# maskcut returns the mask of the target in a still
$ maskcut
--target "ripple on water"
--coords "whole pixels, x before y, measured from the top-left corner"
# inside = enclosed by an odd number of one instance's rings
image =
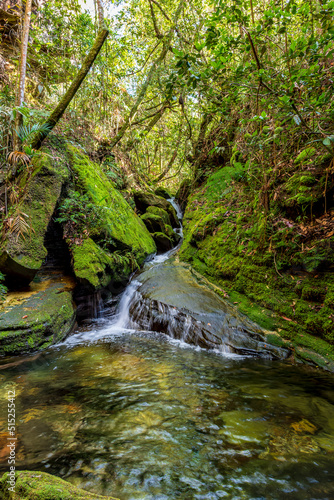
[[[327,499],[334,498],[334,376],[306,368],[240,357],[227,358],[218,353],[196,349],[151,333],[110,332],[108,323],[94,323],[71,342],[1,371],[1,383],[13,379],[17,385],[18,468],[44,470],[61,476],[79,486],[100,494],[112,494],[123,500],[178,499]],[[2,470],[7,468],[5,450],[6,436],[0,432],[0,451]],[[5,426],[6,408],[4,403],[0,408],[0,420]],[[93,335],[95,342],[87,342]],[[3,403],[5,395],[0,391]]]

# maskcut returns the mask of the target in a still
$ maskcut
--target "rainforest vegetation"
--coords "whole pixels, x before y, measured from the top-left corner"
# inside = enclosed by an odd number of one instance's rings
[[[101,169],[102,183],[109,182],[140,215],[137,192],[176,195],[185,211],[183,243],[179,257],[220,287],[220,292],[260,325],[279,332],[283,339],[315,349],[331,358],[334,344],[334,300],[333,263],[334,225],[333,204],[334,182],[334,112],[333,89],[334,53],[334,2],[325,0],[292,1],[151,0],[143,1],[95,2],[95,8],[77,0],[28,2],[20,4],[11,0],[1,1],[0,20],[1,47],[0,64],[0,89],[1,235],[3,248],[36,239],[38,231],[27,211],[27,190],[43,163],[51,163],[55,176],[64,175],[58,166],[75,162],[82,155]],[[58,199],[54,220],[64,225],[63,235],[73,255],[89,252],[97,244],[104,251],[114,250],[113,263],[133,270],[153,248],[147,240],[138,253],[129,247],[113,245],[113,237],[100,221],[107,193],[91,194],[92,186],[78,187],[78,178],[90,176],[71,166],[69,183]],[[172,235],[167,218],[163,229],[149,229],[153,219],[162,215],[155,211],[143,222],[166,250]],[[7,288],[13,287],[3,263],[1,293],[4,299]]]
[[[0,0],[0,401],[0,480],[0,496],[6,500],[66,500],[102,498],[149,499],[333,498],[334,397],[334,217],[334,0]],[[8,449],[8,430],[15,436],[16,454]],[[7,399],[14,405],[16,396],[17,418],[8,415]],[[15,454],[17,471],[8,468],[10,453]]]

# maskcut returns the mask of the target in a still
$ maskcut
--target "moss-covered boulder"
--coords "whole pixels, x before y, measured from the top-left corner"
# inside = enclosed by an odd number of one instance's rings
[[[169,215],[172,227],[180,227],[180,223],[175,210],[171,203],[164,198],[155,194],[141,191],[138,191],[133,194],[137,210],[142,214],[146,212],[148,208],[152,206],[157,207],[166,211]]]
[[[174,247],[174,242],[172,238],[171,238],[167,235],[161,232],[156,232],[152,234],[152,235],[158,249],[163,252],[170,250]]]
[[[94,206],[99,208],[99,219],[91,231],[92,239],[88,239],[78,245],[71,241],[70,248],[73,260],[73,268],[76,276],[80,281],[90,285],[94,289],[104,288],[113,278],[114,274],[128,276],[131,271],[131,263],[142,264],[147,256],[156,252],[156,247],[154,241],[142,220],[136,214],[118,191],[112,185],[99,165],[92,163],[85,154],[73,146],[68,146],[71,168],[75,172],[76,182],[75,188],[88,195]],[[122,266],[123,270],[118,269]]]
[[[162,187],[158,187],[155,191],[155,194],[166,199],[170,199],[172,197],[171,195],[166,188]]]
[[[151,207],[148,207],[146,213],[148,214],[152,214],[158,216],[163,220],[165,224],[167,224],[171,225],[171,222],[170,217],[167,211],[161,208],[153,206],[149,206]]]
[[[68,482],[44,472],[17,471],[14,491],[9,490],[10,486],[10,473],[5,473],[0,480],[0,492],[2,500],[100,500],[120,500],[109,496],[108,497],[90,493],[74,486]]]
[[[72,298],[72,291],[76,282],[71,278],[51,278],[45,277],[38,283],[32,283],[28,290],[17,292],[10,292],[0,309],[0,355],[21,354],[26,352],[40,350],[60,341],[68,335],[74,327],[76,318],[76,310]]]
[[[137,263],[131,253],[111,253],[98,245],[90,238],[84,240],[81,245],[72,245],[71,250],[73,258],[73,269],[76,277],[80,283],[96,290],[107,287],[111,283],[116,284],[126,280],[131,273],[137,268]]]
[[[24,193],[22,198],[11,218],[11,225],[7,231],[5,240],[0,249],[0,269],[7,277],[9,284],[28,283],[32,280],[41,266],[47,254],[44,244],[44,236],[60,195],[63,183],[68,179],[69,174],[65,165],[57,165],[49,155],[44,154],[35,161],[33,174],[28,179],[24,175],[20,181],[20,187]]]
[[[150,233],[152,234],[158,250],[163,252],[169,250],[178,243],[180,239],[180,235],[174,231],[173,232],[169,215],[164,209],[157,207],[148,207],[147,212],[143,215],[141,217]]]

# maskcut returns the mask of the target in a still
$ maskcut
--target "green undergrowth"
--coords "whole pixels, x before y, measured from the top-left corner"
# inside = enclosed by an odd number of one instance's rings
[[[239,166],[234,171],[232,167],[219,169],[190,197],[184,219],[184,240],[180,253],[180,259],[191,263],[195,269],[221,288],[221,295],[237,305],[241,312],[266,329],[278,332],[284,341],[313,350],[334,361],[334,282],[333,277],[334,261],[333,252],[334,240],[329,230],[322,230],[331,219],[328,214],[318,221],[319,230],[314,224],[308,227],[304,220],[303,224],[278,213],[274,204],[267,212],[256,207],[248,188],[247,171]]]

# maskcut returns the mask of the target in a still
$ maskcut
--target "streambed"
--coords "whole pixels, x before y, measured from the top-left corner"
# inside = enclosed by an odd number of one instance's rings
[[[1,388],[1,428],[5,427],[7,405],[4,384],[10,380],[16,384],[17,431],[18,435],[17,469],[42,470],[59,476],[92,492],[116,496],[123,500],[138,499],[172,500],[177,499],[330,499],[334,497],[334,375],[301,366],[295,366],[280,361],[262,360],[196,348],[159,334],[120,329],[115,319],[106,317],[80,330],[63,344],[13,366],[0,370]],[[1,436],[1,471],[7,470],[5,451],[7,434]]]

